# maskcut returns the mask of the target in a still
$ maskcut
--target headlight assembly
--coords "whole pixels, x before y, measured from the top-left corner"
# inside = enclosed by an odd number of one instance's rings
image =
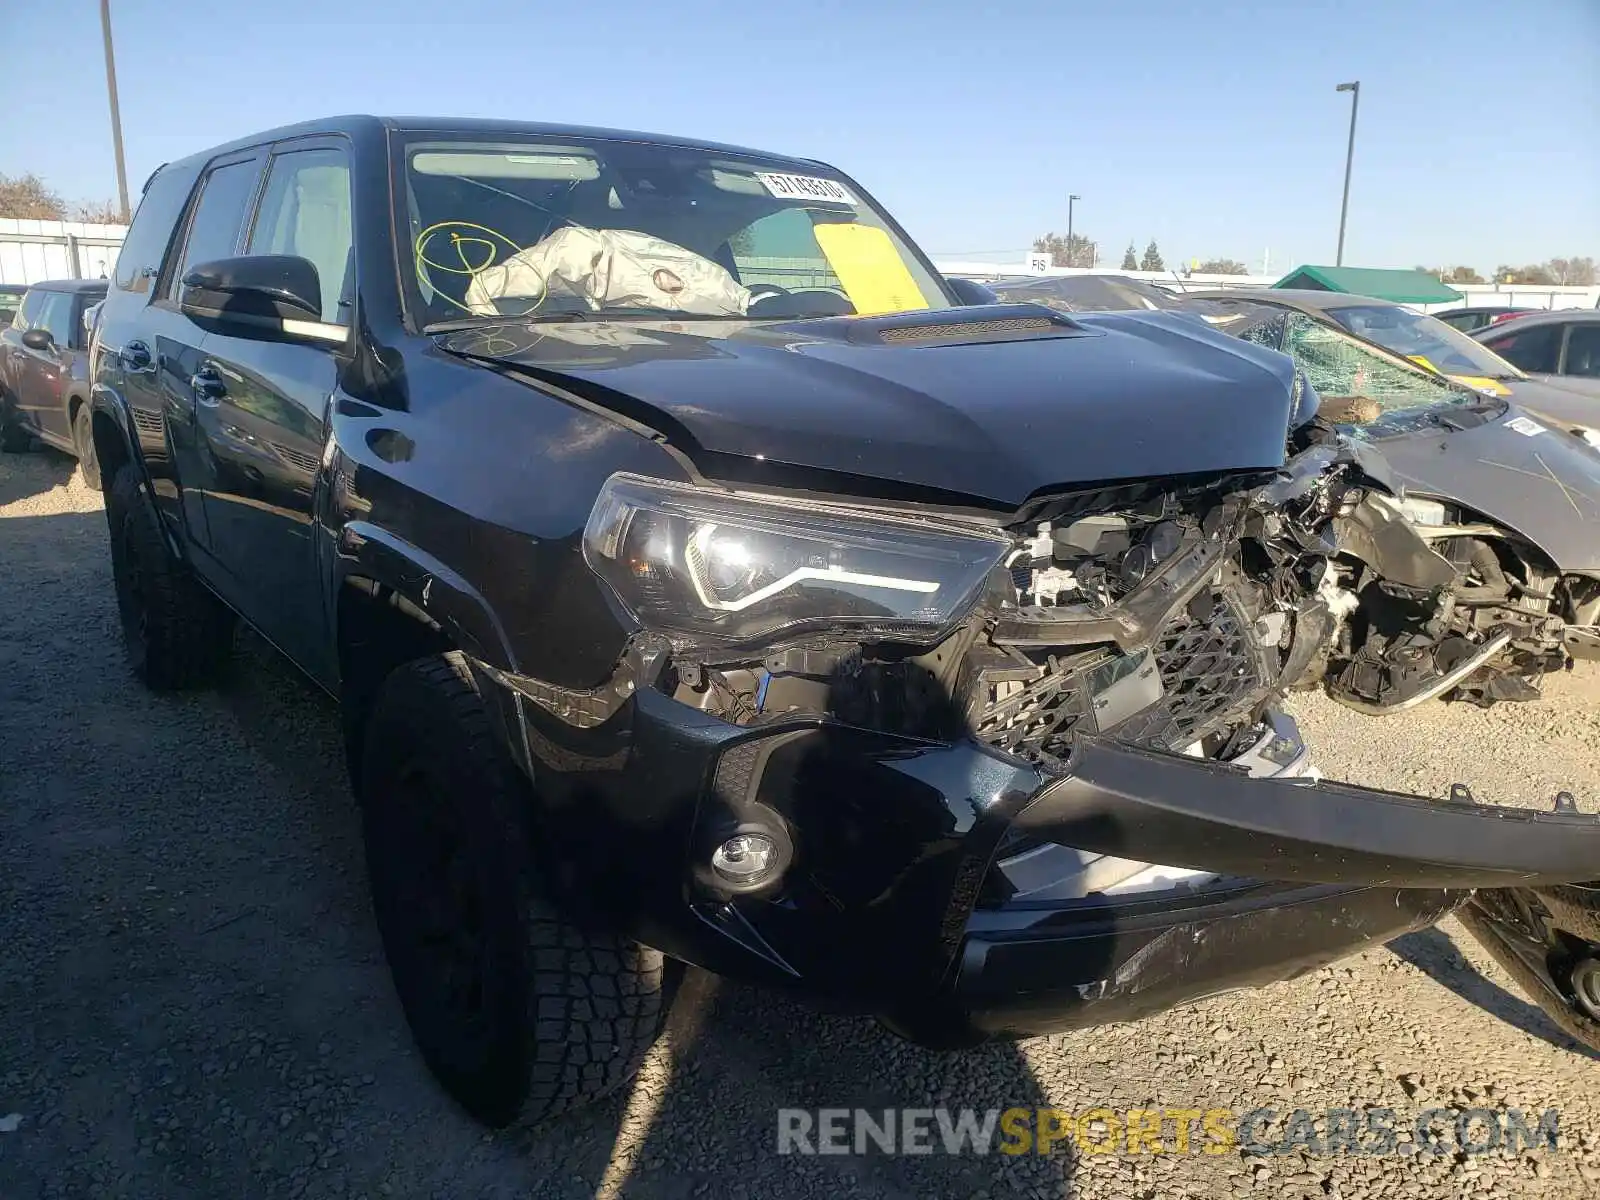
[[[732,645],[757,644],[818,628],[847,628],[859,634],[925,643],[935,640],[965,613],[1010,545],[1000,534],[942,521],[883,515],[828,505],[748,497],[618,473],[603,488],[584,531],[584,557],[642,627],[681,637]]]

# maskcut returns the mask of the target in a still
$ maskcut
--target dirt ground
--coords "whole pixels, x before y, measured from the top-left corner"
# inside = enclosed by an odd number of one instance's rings
[[[445,1101],[410,1046],[367,905],[357,822],[345,783],[335,713],[267,649],[246,639],[237,676],[219,693],[155,698],[136,687],[122,661],[98,494],[83,489],[65,458],[43,453],[0,457],[0,1200],[40,1197],[743,1197],[1600,1196],[1600,1064],[1559,1032],[1453,922],[1262,992],[1224,996],[1140,1023],[943,1057],[907,1046],[865,1021],[817,1016],[781,998],[691,975],[663,1041],[631,1093],[533,1132],[488,1135]],[[1473,1155],[1402,1142],[1396,1155],[1092,1154],[799,1158],[774,1152],[779,1107],[893,1106],[1236,1109],[1389,1106],[1408,1119],[1436,1104],[1560,1112],[1559,1150]],[[1399,720],[1371,721],[1313,697],[1296,705],[1319,764],[1328,776],[1439,795],[1460,779],[1485,800],[1545,805],[1564,786],[1591,812],[1600,800],[1600,675],[1584,671],[1552,681],[1540,703],[1482,711],[1435,704]]]

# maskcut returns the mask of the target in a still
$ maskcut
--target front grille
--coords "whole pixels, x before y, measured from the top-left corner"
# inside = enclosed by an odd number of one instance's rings
[[[1249,619],[1223,594],[1214,595],[1210,611],[1198,616],[1188,607],[1173,612],[1152,646],[1162,684],[1163,699],[1107,730],[1123,741],[1180,751],[1240,714],[1260,685],[1260,675],[1252,645]],[[1066,659],[1049,655],[1042,664],[1043,674],[1025,681],[1015,680],[1016,670],[982,671],[977,686],[986,690],[976,729],[979,736],[998,748],[1029,761],[1052,767],[1066,762],[1073,732],[1090,716],[1094,703],[1088,678],[1106,658],[1078,655]],[[1098,729],[1092,719],[1085,729]]]

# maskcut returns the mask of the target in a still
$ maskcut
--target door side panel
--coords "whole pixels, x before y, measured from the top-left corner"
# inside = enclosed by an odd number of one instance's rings
[[[337,383],[338,365],[333,355],[320,348],[213,334],[205,340],[202,364],[220,380],[195,405],[197,441],[207,455],[209,485],[203,499],[219,576],[216,583],[223,596],[266,636],[317,678],[330,678],[322,661],[329,640],[312,525],[328,403]]]

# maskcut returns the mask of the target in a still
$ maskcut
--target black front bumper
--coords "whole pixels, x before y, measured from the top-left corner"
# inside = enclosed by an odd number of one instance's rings
[[[1054,776],[973,740],[934,743],[829,723],[739,728],[643,691],[613,721],[577,736],[519,701],[514,739],[546,804],[568,899],[671,954],[725,975],[788,987],[830,1007],[874,1013],[917,1040],[942,1046],[1138,1018],[1203,996],[1289,977],[1441,918],[1478,888],[1571,882],[1600,875],[1600,819],[1448,801],[1435,802],[1336,784],[1250,778],[1232,767],[1086,736],[1075,742],[1069,774]],[[1215,873],[1203,886],[1053,900],[1017,899],[995,863],[1018,838]],[[783,878],[756,895],[719,892],[704,866],[721,837],[753,820],[780,821],[795,855]]]

